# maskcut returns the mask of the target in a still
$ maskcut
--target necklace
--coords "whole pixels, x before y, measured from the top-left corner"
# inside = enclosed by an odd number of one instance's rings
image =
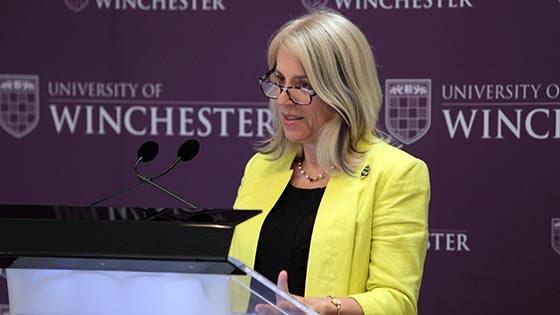
[[[303,164],[303,160],[299,159],[297,161],[296,159],[297,167],[297,168],[300,174],[302,174],[308,181],[313,182],[315,182],[324,179],[324,175],[321,173],[320,173],[316,176],[311,176],[305,172],[302,166]]]

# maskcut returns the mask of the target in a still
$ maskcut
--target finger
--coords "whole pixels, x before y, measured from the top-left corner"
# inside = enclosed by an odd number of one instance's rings
[[[277,286],[284,291],[288,293],[289,293],[288,282],[288,275],[287,271],[283,270],[279,273],[277,281]]]
[[[256,313],[260,314],[265,315],[279,314],[279,312],[273,307],[269,305],[263,304],[257,304],[255,307],[255,309]]]

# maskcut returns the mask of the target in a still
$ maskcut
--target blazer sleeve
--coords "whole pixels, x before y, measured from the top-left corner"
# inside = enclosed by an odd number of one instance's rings
[[[428,230],[428,207],[430,195],[430,189],[428,169],[423,161],[413,158],[408,158],[395,161],[385,168],[379,176],[374,188],[373,216],[369,273],[366,285],[366,292],[357,294],[351,295],[361,306],[365,315],[382,314],[417,314],[417,303],[427,246]]]

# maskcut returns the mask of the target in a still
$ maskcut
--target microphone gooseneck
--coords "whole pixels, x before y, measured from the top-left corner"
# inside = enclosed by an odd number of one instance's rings
[[[166,174],[173,169],[176,165],[182,161],[187,161],[191,160],[198,154],[200,146],[199,141],[192,139],[186,141],[182,143],[178,150],[176,159],[170,166],[157,176],[151,178],[152,181],[157,179]]]
[[[199,207],[181,197],[165,188],[155,182],[150,178],[146,177],[138,172],[137,168],[133,168],[135,174],[139,179],[161,191],[189,207],[189,210],[197,210],[195,211],[201,210]]]
[[[140,179],[142,183],[146,183],[152,186],[168,195],[189,207],[188,211],[189,210],[198,211],[202,209],[165,188],[153,181],[166,174],[174,168],[179,162],[191,160],[198,154],[200,146],[199,141],[192,139],[186,141],[179,147],[176,160],[165,170],[157,176],[152,178],[145,176],[138,171],[138,163],[134,164],[133,170],[136,176]]]

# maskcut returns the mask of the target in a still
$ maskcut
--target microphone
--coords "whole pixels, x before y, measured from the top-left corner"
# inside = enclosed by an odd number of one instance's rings
[[[147,141],[140,146],[137,153],[137,159],[134,165],[136,169],[141,162],[149,162],[153,160],[157,155],[159,151],[159,145],[154,141]],[[94,202],[87,207],[92,207],[127,192],[144,184],[145,183],[141,181],[134,185],[112,194]]]
[[[137,154],[138,160],[141,160],[145,162],[149,162],[153,160],[157,155],[159,151],[159,147],[157,143],[154,141],[148,141],[143,144],[142,144],[138,150]]]
[[[179,162],[192,160],[198,153],[200,145],[198,141],[194,140],[188,140],[179,147],[176,160],[161,173],[153,177],[149,177],[143,176],[138,183],[134,185],[96,201],[88,206],[92,207],[122,194],[123,194],[148,182],[152,182],[170,172]],[[140,146],[137,153],[137,159],[133,167],[135,173],[138,173],[137,169],[140,163],[152,161],[157,155],[159,151],[159,145],[154,141],[147,141]],[[193,204],[187,204],[192,208]]]
[[[170,171],[177,164],[182,161],[187,161],[191,160],[198,154],[200,146],[199,141],[192,139],[187,141],[186,141],[180,146],[178,150],[177,159],[161,174],[154,178],[150,178],[143,175],[139,173],[138,168],[136,164],[133,168],[135,175],[140,179],[142,183],[146,183],[152,186],[168,195],[189,207],[188,211],[189,210],[193,210],[198,211],[203,210],[196,205],[186,200],[181,197],[158,184],[154,180],[160,177]],[[145,219],[146,220],[150,220],[155,217],[162,215],[165,211],[161,211],[153,216]]]
[[[152,181],[157,179],[168,173],[170,171],[179,163],[182,161],[187,161],[191,160],[198,154],[200,146],[199,141],[192,139],[186,141],[179,147],[176,160],[165,170],[157,176],[150,178]],[[134,169],[135,173],[138,173],[137,169],[138,165],[135,164],[135,168]],[[144,182],[141,178],[141,182],[144,183]]]

